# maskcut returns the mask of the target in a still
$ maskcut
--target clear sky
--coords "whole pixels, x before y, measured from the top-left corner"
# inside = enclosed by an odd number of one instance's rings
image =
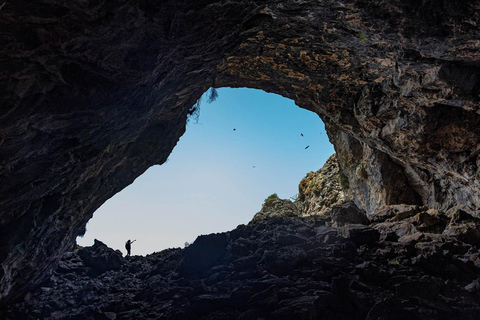
[[[288,199],[297,195],[299,181],[310,171],[318,171],[334,151],[325,132],[323,122],[316,114],[297,107],[293,101],[274,94],[252,89],[220,88],[215,102],[208,104],[204,95],[198,124],[189,120],[186,131],[171,154],[167,163],[151,167],[132,184],[110,199],[99,208],[87,225],[87,232],[83,238],[77,238],[77,243],[82,246],[91,246],[95,238],[125,253],[124,242],[129,239],[137,239],[132,245],[132,254],[143,255],[173,247],[183,247],[185,242],[193,242],[198,235],[233,230],[238,224],[247,224],[260,209],[266,197],[276,192],[280,198]]]

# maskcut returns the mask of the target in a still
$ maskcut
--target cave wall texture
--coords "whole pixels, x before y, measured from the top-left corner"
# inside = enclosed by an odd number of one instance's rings
[[[233,0],[218,1],[208,0],[42,0],[36,1],[8,0],[0,10],[0,241],[0,298],[4,303],[21,296],[45,277],[82,231],[95,210],[106,200],[131,183],[150,166],[163,163],[184,131],[187,118],[198,98],[210,87],[250,87],[276,93],[292,99],[301,107],[317,113],[325,123],[329,137],[336,149],[342,171],[349,181],[349,196],[371,215],[383,205],[400,203],[421,204],[444,210],[459,208],[479,217],[480,201],[480,96],[480,6],[478,0],[393,0],[255,1]]]

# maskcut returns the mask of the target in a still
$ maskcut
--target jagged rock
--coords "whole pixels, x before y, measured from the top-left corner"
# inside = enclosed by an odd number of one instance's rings
[[[358,225],[350,224],[344,227],[344,232],[347,238],[348,238],[352,241],[358,245],[371,245],[380,240],[380,234],[378,230],[362,225]]]
[[[307,173],[306,177],[302,179],[299,185],[299,191],[297,201],[301,202],[301,215],[327,215],[333,206],[344,202],[345,196],[340,183],[340,172],[336,154],[333,154],[325,163],[323,167],[316,172],[311,172]]]
[[[448,223],[448,219],[446,215],[438,212],[438,210],[427,210],[416,214],[413,218],[413,224],[415,225],[416,229],[422,232],[437,233],[442,233],[445,229],[445,228]]]
[[[425,209],[427,208],[416,205],[409,205],[402,204],[398,205],[393,205],[385,206],[380,209],[372,214],[371,217],[372,222],[383,222],[392,218],[394,218],[398,221],[412,216],[419,212],[427,210]]]
[[[370,221],[366,215],[365,211],[358,208],[353,201],[347,201],[347,202],[334,206],[331,210],[330,215],[332,220],[336,225],[341,226],[348,224],[363,224],[365,225],[370,223]]]
[[[119,270],[121,267],[123,262],[122,255],[108,247],[103,243],[95,238],[93,247],[88,247],[80,249],[77,254],[82,260],[84,265],[89,268],[89,273],[95,276],[99,275],[107,271],[114,270]]]
[[[466,243],[480,247],[480,229],[478,224],[472,223],[463,223],[460,225],[451,225],[446,228],[443,232],[443,234],[449,236],[454,237]]]
[[[198,274],[206,271],[211,268],[214,264],[226,254],[226,251],[228,242],[225,234],[214,234],[210,235],[204,235],[197,238],[194,243],[187,247],[184,253],[184,256],[177,271],[184,276],[189,276]]]
[[[470,292],[480,292],[480,279],[477,279],[465,287],[465,291],[466,290]]]
[[[273,274],[283,276],[289,274],[293,270],[299,267],[303,263],[306,261],[307,255],[305,251],[298,247],[293,246],[289,246],[280,250],[269,251],[265,251],[263,263],[264,262],[266,266]]]
[[[95,210],[109,198],[131,183],[152,165],[163,163],[185,130],[187,117],[195,111],[191,108],[208,87],[251,87],[293,98],[298,106],[316,112],[324,121],[330,140],[335,146],[342,174],[348,182],[347,196],[370,215],[385,205],[402,204],[423,205],[443,211],[456,207],[478,217],[480,202],[480,116],[479,111],[480,73],[478,63],[480,31],[478,1],[387,1],[381,0],[285,1],[125,1],[121,0],[99,1],[46,1],[6,0],[0,7],[0,85],[1,89],[0,164],[0,260],[1,266],[0,299],[4,303],[21,296],[44,280],[81,233]]]
[[[259,212],[255,214],[255,215],[250,223],[258,223],[267,222],[271,219],[277,217],[288,217],[299,216],[300,212],[296,204],[289,200],[274,198],[272,199],[267,199]]]
[[[315,319],[319,318],[352,320],[365,319],[423,319],[427,318],[457,320],[480,318],[478,275],[480,271],[478,246],[467,244],[447,235],[437,234],[437,239],[430,239],[427,233],[414,241],[403,243],[386,240],[378,242],[377,224],[334,227],[327,225],[323,216],[273,218],[265,223],[240,226],[231,232],[201,236],[191,245],[184,249],[167,250],[144,257],[138,256],[124,258],[121,268],[95,275],[91,274],[89,266],[73,251],[65,255],[59,267],[50,278],[24,300],[13,303],[0,310],[0,318],[7,320],[28,319],[150,319],[154,318],[198,320],[217,319]],[[116,253],[97,241],[94,246],[85,248],[82,252],[103,252]],[[391,232],[409,220],[395,221],[392,216],[392,221],[381,224]]]

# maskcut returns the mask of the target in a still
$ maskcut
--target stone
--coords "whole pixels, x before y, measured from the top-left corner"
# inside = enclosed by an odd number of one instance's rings
[[[346,224],[362,224],[366,225],[370,223],[370,222],[364,210],[359,209],[353,201],[348,201],[342,204],[334,206],[331,210],[330,214],[332,221],[338,225],[338,226],[342,226]]]
[[[451,237],[455,237],[461,241],[475,246],[480,247],[480,224],[468,223],[463,223],[459,225],[449,225],[443,232],[443,234]]]
[[[100,241],[95,239],[93,247],[89,247],[78,250],[77,254],[82,260],[84,265],[89,268],[89,273],[95,276],[102,274],[107,271],[114,270],[119,270],[123,263],[123,257]]]
[[[421,232],[436,233],[442,233],[445,229],[448,223],[447,216],[440,213],[436,210],[427,210],[429,211],[424,211],[417,214],[413,217],[413,223],[417,229]]]
[[[424,319],[428,318],[453,320],[476,319],[480,316],[480,304],[476,297],[478,293],[478,268],[474,263],[478,257],[477,249],[447,235],[437,234],[438,239],[415,243],[372,242],[370,236],[378,232],[375,225],[317,226],[324,218],[318,216],[273,218],[265,224],[250,224],[225,233],[201,236],[187,248],[166,250],[145,256],[135,256],[123,260],[122,267],[97,274],[88,271],[92,268],[82,260],[74,250],[65,254],[59,266],[42,286],[30,292],[28,299],[22,299],[0,309],[0,318],[7,320],[36,318],[41,319],[168,319],[292,319],[396,319]],[[118,254],[98,241],[93,246],[82,249],[85,254]],[[336,242],[320,245],[316,236],[337,238]],[[392,228],[406,221],[383,223],[382,228],[394,232]],[[239,245],[247,245],[257,250],[238,250]],[[348,227],[350,239],[340,236]],[[307,242],[289,241],[284,239],[307,239]],[[364,245],[356,246],[354,239]]]
[[[371,309],[366,318],[366,320],[384,320],[382,319],[400,320],[409,319],[414,320],[418,320],[423,319],[418,315],[416,315],[414,311],[410,308],[404,307],[399,299],[390,298],[379,302]]]
[[[301,215],[327,215],[332,207],[345,201],[345,196],[340,183],[340,171],[336,154],[331,155],[322,168],[316,172],[311,172],[307,173],[306,177],[302,179],[299,185],[299,191],[297,201],[301,202]]]
[[[185,276],[193,276],[205,272],[213,266],[227,253],[227,238],[225,234],[213,234],[200,236],[194,241],[194,243],[187,247],[182,258],[181,262],[178,267],[178,272]]]
[[[345,236],[358,245],[372,245],[380,240],[380,235],[379,231],[373,228],[362,225],[350,224],[344,227]]]
[[[300,214],[298,207],[292,201],[283,199],[278,199],[274,199],[266,200],[259,212],[255,214],[255,215],[250,223],[252,224],[266,222],[272,218],[279,217],[286,217],[299,216]]]
[[[396,290],[396,297],[400,298],[419,297],[425,299],[431,299],[437,297],[440,293],[442,289],[442,284],[437,281],[432,280],[428,279],[423,279],[427,281],[408,281],[400,283],[395,286]]]
[[[398,239],[398,242],[404,243],[417,242],[423,238],[424,236],[424,234],[420,232],[415,232],[415,233],[402,236]]]
[[[300,248],[296,247],[287,247],[280,250],[270,251],[265,251],[263,262],[270,271],[274,274],[279,275],[283,275],[287,274],[294,269],[305,262],[307,255],[305,251]]]
[[[473,293],[476,292],[480,292],[480,279],[476,279],[471,283],[466,286],[465,285],[465,290],[466,290]]]
[[[293,245],[303,243],[308,242],[308,238],[297,235],[287,234],[283,233],[279,233],[281,234],[277,235],[277,243],[281,246],[289,245]]]

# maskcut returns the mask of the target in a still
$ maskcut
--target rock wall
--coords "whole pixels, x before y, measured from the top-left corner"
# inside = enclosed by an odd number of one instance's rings
[[[369,0],[285,1],[215,1],[211,0],[163,1],[142,0],[80,1],[47,0],[37,1],[6,1],[0,10],[0,99],[1,103],[0,126],[0,264],[0,300],[5,302],[21,295],[44,278],[83,230],[87,221],[102,203],[133,181],[151,165],[163,163],[184,131],[187,117],[198,98],[210,86],[253,87],[294,99],[300,107],[316,112],[324,121],[357,204],[371,213],[383,205],[401,202],[425,204],[443,210],[459,207],[477,216],[480,202],[480,133],[479,129],[480,53],[479,3],[475,0],[441,1]]]
[[[319,215],[324,215],[329,214],[329,212],[333,206],[341,203],[347,199],[345,194],[349,189],[348,182],[344,181],[339,169],[338,159],[336,154],[333,154],[325,163],[323,167],[316,172],[311,172],[307,173],[306,177],[302,179],[299,185],[299,192],[296,201],[299,205],[302,216]],[[342,181],[344,185],[342,186]]]
[[[298,205],[290,200],[284,199],[280,199],[277,197],[270,198],[270,197],[265,200],[260,211],[255,214],[250,224],[255,224],[265,222],[271,219],[281,217],[297,217],[301,215],[301,212]]]

